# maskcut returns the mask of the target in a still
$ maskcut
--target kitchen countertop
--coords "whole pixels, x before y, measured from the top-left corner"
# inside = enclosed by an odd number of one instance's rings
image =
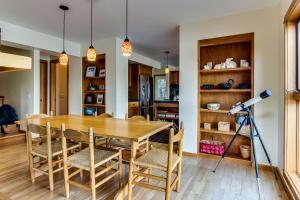
[[[156,103],[179,103],[179,101],[177,101],[169,99],[166,99],[162,100],[157,100],[153,101]]]

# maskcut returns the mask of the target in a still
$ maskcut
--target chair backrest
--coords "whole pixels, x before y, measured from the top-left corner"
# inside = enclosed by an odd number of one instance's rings
[[[146,118],[143,116],[138,115],[130,117],[131,118],[126,118],[127,120],[136,121],[147,121],[145,120],[150,121],[150,115],[148,114]]]
[[[109,118],[113,118],[113,113],[111,114],[107,113],[103,113],[101,114],[97,117]]]
[[[52,142],[51,129],[50,122],[48,122],[47,121],[46,126],[47,127],[33,124],[27,124],[28,129],[27,133],[27,137],[28,143],[27,143],[30,150],[31,152],[32,148],[32,133],[34,133],[38,134],[42,137],[45,137],[46,135],[47,147],[48,155],[52,155]]]
[[[169,137],[169,141],[168,158],[168,167],[171,166],[172,166],[173,159],[174,147],[174,143],[178,143],[178,149],[177,154],[181,159],[182,157],[182,149],[183,143],[184,131],[184,127],[182,122],[181,121],[179,130],[175,135],[173,127],[170,130]]]
[[[87,141],[87,142],[89,145],[89,160],[90,170],[93,171],[95,170],[94,155],[94,138],[93,129],[91,128],[88,129],[88,134],[74,130],[69,129],[65,129],[65,125],[63,124],[61,125],[62,135],[62,142],[63,158],[65,162],[66,160],[68,155],[67,150],[67,138],[78,142],[83,142]]]
[[[65,128],[65,124],[63,124],[62,123],[61,128],[62,137],[65,137],[67,141],[68,140],[79,143],[81,142],[88,143],[89,141],[88,134],[83,132],[78,131],[71,129],[67,129]]]

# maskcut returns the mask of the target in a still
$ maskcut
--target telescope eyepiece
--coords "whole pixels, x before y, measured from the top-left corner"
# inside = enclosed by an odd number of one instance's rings
[[[260,94],[260,96],[263,100],[264,99],[268,97],[272,96],[272,92],[270,90],[266,90]]]

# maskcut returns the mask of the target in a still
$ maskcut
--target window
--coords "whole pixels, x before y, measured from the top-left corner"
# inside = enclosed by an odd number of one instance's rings
[[[300,92],[300,24],[300,0],[294,0],[287,13],[285,17],[285,89],[286,93],[285,98],[285,150],[284,173],[284,177],[286,181],[290,187],[292,192],[296,199],[300,199]]]
[[[168,90],[167,77],[164,75],[156,75],[155,78],[155,100],[163,100],[168,98]]]

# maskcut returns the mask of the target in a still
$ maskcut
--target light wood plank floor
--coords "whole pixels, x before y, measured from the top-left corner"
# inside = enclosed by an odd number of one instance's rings
[[[223,162],[216,174],[211,172],[217,161],[203,158],[198,159],[194,158],[185,157],[183,164],[182,184],[180,193],[173,192],[171,198],[177,200],[245,200],[254,200],[258,199],[254,171],[251,167],[246,167],[242,165],[231,163],[227,161]],[[55,177],[55,185],[54,192],[50,192],[48,188],[48,179],[44,176],[37,178],[36,183],[32,184],[29,177],[25,143],[20,143],[7,146],[0,146],[0,199],[7,197],[18,200],[58,200],[65,199],[64,194],[63,174],[62,173]],[[264,199],[267,200],[288,199],[280,183],[276,182],[272,174],[266,170],[261,170],[262,181],[261,181]],[[97,190],[97,199],[113,199],[118,189],[118,182],[117,179],[104,185]],[[134,198],[138,200],[159,200],[164,198],[164,194],[159,192],[140,188],[134,188],[133,192]],[[90,195],[85,191],[71,187],[70,200],[83,200],[90,199]],[[124,166],[126,172],[129,168]],[[127,180],[126,176],[123,180]],[[154,183],[158,185],[161,183]]]

